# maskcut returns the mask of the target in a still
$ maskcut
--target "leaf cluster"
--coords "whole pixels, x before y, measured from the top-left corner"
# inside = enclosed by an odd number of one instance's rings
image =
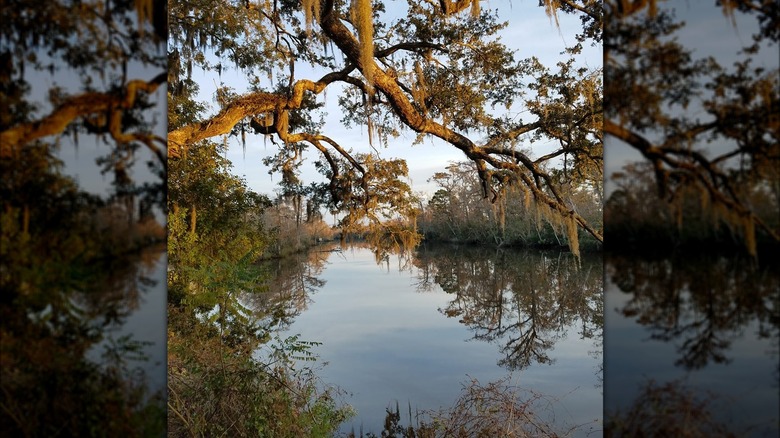
[[[596,72],[573,68],[574,60],[560,64],[558,74],[515,60],[516,53],[501,42],[498,33],[508,25],[498,20],[497,12],[479,8],[479,2],[442,3],[409,1],[404,15],[402,4],[389,8],[382,2],[373,2],[370,15],[365,10],[367,2],[328,1],[249,3],[235,16],[247,16],[242,32],[263,32],[264,40],[253,49],[258,53],[274,51],[256,71],[272,71],[275,75],[262,81],[256,73],[247,72],[248,94],[224,101],[220,113],[169,132],[175,157],[193,141],[231,132],[245,138],[247,120],[258,133],[278,137],[285,142],[279,155],[267,161],[283,174],[283,181],[294,181],[295,163],[304,152],[300,144],[312,145],[320,153],[330,178],[330,191],[349,193],[344,175],[362,178],[365,170],[355,156],[335,140],[320,133],[329,128],[301,118],[300,131],[291,131],[291,113],[303,109],[306,99],[329,88],[338,91],[343,124],[366,126],[371,147],[377,141],[386,146],[406,129],[418,134],[417,142],[427,135],[437,137],[463,151],[477,165],[477,172],[483,182],[483,194],[498,199],[496,185],[521,184],[529,188],[535,201],[546,205],[563,220],[574,221],[600,241],[600,233],[567,206],[562,194],[552,187],[545,165],[559,157],[572,158],[579,178],[597,181],[601,155],[600,122],[601,87]],[[237,61],[221,51],[220,40],[189,26],[183,13],[181,37],[173,40],[170,52],[189,80],[193,62],[206,72],[215,70],[210,60]],[[595,12],[595,2],[545,2],[548,13],[583,14],[587,29],[578,45],[566,51],[571,58],[578,55],[585,40],[597,37],[602,17]],[[535,140],[558,143],[561,147],[535,161],[515,147],[524,135],[536,135]],[[216,12],[203,15],[203,31],[212,27],[228,35],[235,24],[232,20],[221,20]],[[321,77],[313,81],[295,78],[303,63],[309,63]],[[524,122],[507,111],[522,111],[525,106],[537,120]],[[468,5],[472,6],[472,16],[459,14]],[[242,7],[235,3],[218,6],[231,10]],[[351,174],[341,167],[346,162],[353,167]],[[548,89],[548,97],[535,98]],[[217,64],[216,73],[221,76],[221,64]]]
[[[777,206],[779,191],[777,170],[780,159],[777,113],[780,103],[777,68],[756,67],[751,57],[758,52],[777,45],[777,33],[767,29],[765,24],[777,21],[771,14],[777,9],[766,2],[758,4],[739,1],[716,2],[731,23],[724,19],[723,26],[736,25],[735,14],[750,16],[758,22],[753,44],[734,54],[733,59],[694,58],[692,49],[676,39],[686,24],[675,19],[673,6],[656,8],[655,3],[634,2],[636,7],[628,10],[611,2],[606,10],[611,17],[605,39],[607,120],[604,125],[605,132],[639,151],[652,166],[657,189],[656,196],[666,201],[668,213],[677,212],[677,228],[681,230],[683,217],[696,219],[701,213],[684,214],[682,205],[700,200],[717,218],[708,225],[700,221],[691,229],[702,227],[700,235],[717,235],[723,224],[742,240],[745,252],[757,255],[756,241],[766,236],[777,243],[780,239],[775,218],[764,214],[763,207],[751,201],[759,193],[767,194],[769,205]]]

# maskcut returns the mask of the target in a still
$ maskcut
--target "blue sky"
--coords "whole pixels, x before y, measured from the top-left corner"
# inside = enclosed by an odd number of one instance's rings
[[[517,51],[517,60],[536,55],[545,65],[551,66],[561,59],[559,54],[566,46],[574,43],[574,35],[580,28],[579,18],[560,15],[560,31],[534,0],[510,1],[484,1],[483,8],[498,8],[501,19],[511,23],[502,33],[503,42]],[[697,7],[689,2],[669,2],[663,4],[675,8],[678,17],[687,21],[688,25],[678,32],[679,40],[694,51],[694,57],[714,56],[723,64],[729,64],[734,60],[739,49],[751,41],[751,35],[756,27],[755,19],[738,14],[736,28],[723,14],[720,8],[708,3],[706,7]],[[442,171],[449,162],[464,160],[463,154],[451,146],[429,138],[423,144],[411,146],[415,136],[408,132],[391,142],[388,148],[379,149],[384,158],[404,158],[408,161],[413,189],[430,193],[436,189],[434,185],[426,182],[435,172]],[[68,138],[63,138],[59,155],[66,163],[66,173],[76,175],[84,189],[96,193],[105,193],[111,182],[111,175],[102,176],[93,161],[96,157],[106,153],[108,146],[100,144],[92,137],[83,137],[77,149]],[[246,178],[251,188],[258,192],[271,194],[280,178],[269,175],[261,160],[274,152],[273,144],[264,141],[263,137],[249,135],[245,157],[242,146],[233,139],[227,156],[234,164],[234,173]],[[326,103],[327,118],[324,133],[357,152],[369,152],[365,129],[346,129],[340,125],[340,110],[336,104],[338,92],[334,87],[317,97]],[[620,141],[605,139],[605,177],[619,169],[627,162],[641,159],[638,153]],[[79,81],[78,75],[64,73],[53,78],[47,74],[41,74],[34,91],[33,100],[41,99],[53,83],[72,89]],[[212,96],[219,78],[193,72],[195,79],[200,81],[202,100],[212,104],[211,115],[216,111]],[[778,68],[777,46],[765,48],[754,60],[754,64],[770,68]],[[581,61],[592,70],[602,66],[602,48],[586,46]],[[158,133],[165,135],[165,88],[161,87],[154,96],[157,101]],[[308,182],[320,178],[311,165],[318,155],[312,150],[305,158],[303,177]],[[245,81],[237,71],[229,70],[221,77],[225,83],[240,92]],[[295,69],[301,77],[318,78],[323,74],[301,65]],[[131,77],[149,79],[158,72],[137,68],[131,70]],[[140,180],[151,177],[140,159],[135,176]],[[608,193],[611,187],[608,181],[605,187]],[[544,149],[536,149],[540,156]],[[536,143],[537,148],[544,145]]]
[[[555,63],[564,59],[560,54],[565,48],[576,43],[575,34],[581,30],[580,18],[559,14],[560,31],[535,0],[513,1],[494,1],[483,2],[482,9],[498,9],[500,19],[511,24],[501,32],[502,41],[509,47],[517,51],[516,60],[537,56],[544,65],[554,67]],[[407,129],[398,139],[391,139],[387,148],[376,146],[383,158],[402,158],[407,160],[413,190],[432,194],[436,185],[426,182],[434,173],[443,171],[450,161],[465,161],[465,154],[446,143],[429,138],[421,144],[412,146],[416,135]],[[263,158],[275,153],[275,146],[261,136],[247,135],[246,154],[238,140],[231,140],[227,157],[234,165],[234,173],[245,178],[252,189],[261,193],[272,194],[280,179],[279,175],[270,176],[262,162]],[[319,102],[325,102],[326,122],[322,132],[356,153],[371,151],[365,127],[348,129],[340,125],[341,113],[337,103],[339,89],[333,86],[317,97]],[[201,85],[201,100],[211,103],[210,115],[217,110],[212,96],[220,79],[216,76],[193,73],[193,78]],[[586,46],[581,57],[581,64],[595,70],[602,66],[602,48]],[[313,162],[319,158],[319,154],[312,150],[305,157],[302,173],[303,182],[319,181],[323,178],[314,169]],[[241,73],[231,70],[222,74],[222,81],[240,93],[246,90]],[[296,65],[297,78],[319,79],[326,71],[313,71],[309,65]],[[551,149],[542,143],[534,143],[535,155],[539,156]],[[388,11],[398,7],[392,2],[388,2]],[[515,113],[522,108],[511,108]]]

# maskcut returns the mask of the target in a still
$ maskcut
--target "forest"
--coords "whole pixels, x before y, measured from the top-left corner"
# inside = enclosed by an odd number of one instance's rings
[[[4,23],[0,32],[0,171],[2,175],[0,221],[0,388],[0,429],[8,436],[160,436],[166,429],[165,388],[152,388],[141,364],[147,361],[147,341],[117,332],[159,283],[151,278],[165,251],[166,229],[160,213],[165,207],[166,177],[165,141],[161,138],[159,118],[154,119],[166,72],[164,8],[150,2],[35,2],[3,1],[0,8]],[[96,185],[73,169],[67,158],[74,150],[82,155],[81,169],[89,169],[100,176]]]
[[[738,20],[750,35],[734,53],[716,51],[714,55],[700,56],[682,42],[686,25],[665,2],[648,1],[626,2],[607,2],[608,25],[605,29],[605,118],[603,127],[607,141],[619,142],[639,152],[641,158],[618,172],[607,176],[617,187],[605,204],[605,225],[618,244],[615,250],[645,248],[662,251],[680,246],[732,249],[756,258],[760,245],[768,255],[779,244],[780,163],[780,98],[777,60],[778,28],[777,4],[736,0],[717,2],[723,17],[722,26],[739,35]]]
[[[194,145],[210,139],[236,136],[243,144],[260,133],[279,149],[265,162],[281,175],[285,195],[296,197],[308,190],[316,207],[343,213],[338,225],[348,233],[355,227],[366,227],[377,236],[398,231],[383,224],[383,219],[392,218],[412,222],[419,209],[403,179],[407,172],[407,165],[378,153],[360,154],[327,135],[329,127],[322,124],[317,96],[336,86],[344,123],[366,126],[371,147],[380,149],[407,130],[420,141],[429,136],[463,152],[479,177],[480,193],[501,209],[510,189],[530,199],[541,216],[572,238],[579,228],[600,242],[602,231],[569,205],[573,191],[598,191],[601,183],[601,72],[574,64],[584,44],[599,44],[601,21],[599,4],[543,4],[551,22],[560,14],[573,14],[582,19],[582,28],[558,66],[543,66],[536,57],[519,60],[498,38],[498,32],[507,25],[490,10],[480,10],[480,2],[454,2],[445,8],[432,2],[411,2],[405,7],[394,5],[390,15],[382,3],[356,2],[351,5],[328,1],[301,5],[271,4],[256,6],[221,2],[216,10],[197,3],[180,2],[171,11],[170,82],[170,108],[182,108],[169,118],[168,151],[171,160],[179,159]],[[199,84],[192,79],[194,72],[220,76],[228,67],[240,70],[249,88],[243,95],[226,83],[216,89],[217,114],[204,114],[207,103],[198,99]],[[313,154],[326,182],[307,187],[296,172],[306,154]],[[520,142],[524,139],[546,143],[551,152],[535,157]],[[296,76],[304,64],[316,69],[312,79]],[[530,114],[531,121],[514,115],[522,108]],[[570,248],[576,253],[576,239],[569,239]],[[554,168],[563,166],[562,175],[554,175]]]
[[[752,55],[776,48],[780,35],[777,2],[742,0],[715,1],[727,26],[747,16],[758,29],[733,63],[698,57],[673,37],[684,25],[657,0],[545,0],[511,7],[539,9],[548,35],[565,34],[567,45],[554,64],[542,63],[537,53],[510,48],[502,32],[525,24],[505,20],[496,4],[478,0],[409,0],[402,2],[359,0],[226,0],[27,2],[8,0],[0,8],[10,24],[0,31],[0,165],[2,172],[2,298],[0,302],[2,383],[0,427],[17,435],[148,435],[331,436],[354,412],[309,368],[294,365],[315,360],[316,340],[274,337],[297,313],[276,291],[293,287],[273,276],[262,262],[298,256],[324,240],[365,240],[381,262],[387,254],[411,251],[422,242],[446,242],[493,247],[566,249],[579,260],[582,252],[609,251],[719,250],[765,260],[780,244],[780,92],[777,69],[753,64]],[[167,247],[167,389],[151,393],[131,363],[143,346],[131,338],[113,339],[107,334],[122,323],[153,285],[149,274]],[[388,434],[443,437],[465,427],[458,418],[485,434],[494,433],[512,402],[470,418],[470,397],[506,394],[502,385],[473,383],[452,410],[413,431],[398,425],[399,409],[388,410]],[[461,157],[430,177],[432,193],[417,192],[409,179],[411,165],[397,149],[426,147],[426,142],[460,152]],[[236,171],[227,151],[262,143],[268,153],[257,172],[270,171],[279,181],[274,193],[259,193]],[[86,143],[98,145],[98,157],[84,165],[100,172],[103,191],[97,195],[59,159],[65,149],[87,154]],[[611,143],[629,147],[643,159],[605,176]],[[585,62],[584,48],[602,48],[604,60]],[[366,134],[358,145],[342,129],[353,126]],[[314,164],[320,176],[309,181],[305,161]],[[328,110],[340,113],[338,126],[326,122]],[[259,360],[253,353],[263,345],[273,353]],[[518,437],[532,423],[515,424]],[[573,17],[576,30],[560,25]],[[101,348],[102,361],[88,358]],[[337,108],[324,104],[336,95]],[[554,434],[544,427],[529,433]],[[605,182],[616,187],[607,197]]]
[[[602,154],[601,135],[601,70],[584,68],[578,60],[583,44],[600,44],[601,11],[598,2],[541,4],[550,33],[555,31],[559,13],[579,17],[583,25],[556,66],[543,66],[536,57],[521,59],[500,41],[500,31],[513,24],[501,21],[496,11],[480,8],[480,2],[346,3],[328,0],[305,2],[177,2],[170,7],[168,174],[169,275],[168,279],[169,435],[227,434],[276,436],[329,436],[354,412],[338,402],[337,393],[293,365],[309,357],[312,344],[298,338],[272,339],[278,328],[290,323],[296,312],[282,301],[253,306],[253,296],[264,294],[268,275],[256,261],[290,256],[323,241],[335,239],[367,241],[380,262],[388,253],[413,250],[422,239],[502,246],[563,247],[579,255],[581,240],[596,251],[603,241],[601,218]],[[416,193],[409,181],[409,162],[391,156],[405,130],[419,143],[429,136],[463,152],[465,161],[454,163],[433,176],[436,194]],[[232,168],[226,149],[261,141],[272,154],[262,161],[280,178],[275,195],[256,193]],[[321,95],[335,88],[344,124],[362,126],[368,133],[368,149],[345,143],[327,133],[340,131],[325,123]],[[322,178],[308,182],[300,169],[305,157],[313,158]],[[203,74],[218,85],[211,102],[200,93]],[[273,357],[259,362],[247,353],[272,344]],[[226,79],[228,70],[242,77],[248,88],[239,91]],[[431,423],[417,433],[437,434]],[[544,144],[544,154],[532,151],[535,143]]]

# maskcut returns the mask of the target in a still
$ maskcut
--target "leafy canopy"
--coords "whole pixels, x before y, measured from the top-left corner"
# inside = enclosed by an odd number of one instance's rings
[[[572,14],[582,18],[583,30],[558,66],[544,66],[534,57],[522,60],[500,40],[499,31],[511,23],[501,22],[496,11],[480,8],[480,1],[408,1],[406,5],[363,0],[245,1],[196,1],[174,2],[171,8],[169,50],[169,117],[172,122],[168,137],[169,158],[177,159],[187,154],[188,149],[202,140],[220,136],[238,136],[244,142],[251,131],[279,141],[278,169],[291,169],[312,147],[334,182],[348,173],[340,163],[349,163],[360,188],[373,178],[371,170],[387,165],[375,153],[370,164],[366,155],[360,157],[326,134],[329,128],[318,122],[316,96],[332,89],[338,93],[344,124],[367,126],[371,146],[386,145],[405,131],[417,134],[418,141],[430,136],[462,151],[475,165],[482,184],[483,197],[499,200],[509,186],[518,186],[558,216],[575,224],[601,241],[601,232],[573,209],[549,169],[564,158],[571,164],[565,176],[579,184],[597,184],[601,179],[601,70],[576,67],[583,44],[599,44],[601,37],[601,3],[594,1],[545,1],[540,4],[556,22],[559,14]],[[197,71],[211,75],[215,83],[227,68],[235,68],[243,74],[249,92],[239,95],[223,83],[217,91],[218,112],[207,113],[207,102],[198,99]],[[345,184],[331,183],[329,207],[337,211],[358,197],[366,208],[365,219],[372,217],[370,192],[344,191]],[[556,145],[552,152],[536,158],[520,149],[523,140]],[[515,113],[525,109],[522,119]]]
[[[657,187],[657,194],[681,217],[686,200],[699,198],[717,216],[714,225],[725,224],[732,234],[738,236],[748,254],[757,255],[757,236],[776,244],[780,241],[780,224],[776,215],[780,204],[780,112],[780,69],[776,63],[779,24],[777,2],[733,0],[715,2],[725,16],[722,25],[725,30],[735,24],[737,15],[756,21],[752,42],[737,53],[696,59],[692,50],[676,40],[686,24],[675,17],[675,4],[646,1],[606,1],[605,59],[606,105],[604,131],[607,135],[636,149],[651,164]],[[755,56],[763,50],[768,50],[775,65],[759,66]],[[755,199],[765,199],[768,203],[755,203]]]

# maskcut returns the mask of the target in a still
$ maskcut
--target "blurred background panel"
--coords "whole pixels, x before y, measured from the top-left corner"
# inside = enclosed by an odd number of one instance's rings
[[[166,1],[23,1],[9,0],[0,3],[4,23],[0,32],[0,151],[1,197],[0,284],[0,387],[0,428],[6,436],[159,436],[165,434],[165,286],[166,100]]]
[[[609,436],[778,436],[778,354],[780,287],[776,264],[780,237],[780,101],[778,43],[780,31],[777,1],[717,1],[707,5],[678,1],[605,1],[605,250],[605,433]]]

